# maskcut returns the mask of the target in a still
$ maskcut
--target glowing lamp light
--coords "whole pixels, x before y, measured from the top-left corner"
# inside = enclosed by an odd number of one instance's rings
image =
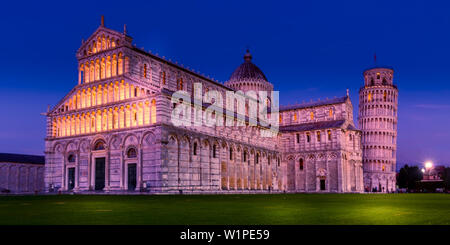
[[[428,169],[432,168],[433,165],[432,162],[429,161],[425,163],[425,168]]]
[[[421,168],[423,169],[421,169],[422,173],[425,173],[425,169]]]

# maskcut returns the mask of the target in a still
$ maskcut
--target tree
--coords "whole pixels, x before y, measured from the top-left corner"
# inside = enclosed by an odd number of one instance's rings
[[[446,167],[445,169],[442,177],[444,181],[444,186],[446,190],[450,190],[450,167]]]
[[[408,173],[407,169],[409,168],[408,165],[405,165],[405,166],[401,168],[397,177],[397,183],[400,189],[401,188],[407,188],[408,182]]]
[[[406,165],[400,169],[399,174],[397,180],[397,182],[400,188],[406,188],[409,190],[413,190],[417,188],[417,181],[420,181],[422,178],[422,173],[419,167],[417,166],[410,166]]]

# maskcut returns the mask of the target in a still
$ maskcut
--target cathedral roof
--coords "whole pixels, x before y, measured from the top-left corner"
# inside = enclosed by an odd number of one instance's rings
[[[326,121],[318,122],[306,123],[294,125],[281,126],[280,129],[281,132],[290,132],[307,131],[324,129],[331,128],[338,128],[342,127],[345,123],[347,121],[343,120],[335,120],[333,121]]]
[[[267,79],[263,73],[256,65],[251,62],[252,57],[248,50],[247,49],[247,53],[244,56],[244,63],[243,63],[238,67],[235,70],[232,74],[229,80],[230,82],[243,81],[266,81],[267,83]]]
[[[343,96],[345,97],[340,97],[329,99],[324,100],[320,101],[315,101],[303,103],[302,104],[290,105],[280,106],[279,110],[282,111],[292,110],[297,109],[301,109],[305,108],[321,106],[328,105],[344,103],[347,100],[348,96]]]
[[[151,53],[139,48],[135,47],[131,48],[135,51],[150,57],[164,63],[181,70],[192,75],[208,81],[214,84],[226,89],[227,90],[232,90],[230,87],[225,84],[221,83],[210,78],[200,74],[178,64],[157,55]]]
[[[299,124],[293,125],[280,126],[280,132],[285,133],[293,132],[306,131],[319,130],[323,129],[336,128],[344,128],[348,130],[352,130],[359,131],[352,123],[349,123],[345,128],[346,120],[334,120],[332,121],[325,121],[306,123]]]
[[[32,155],[16,154],[4,153],[0,153],[0,162],[7,163],[20,163],[35,164],[39,164],[44,165],[45,163],[45,158],[44,156]]]

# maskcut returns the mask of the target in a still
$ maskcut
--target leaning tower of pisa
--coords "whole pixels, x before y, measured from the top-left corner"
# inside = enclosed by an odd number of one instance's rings
[[[364,179],[364,186],[366,191],[389,192],[395,190],[396,180],[396,157],[397,125],[398,93],[397,87],[393,82],[393,69],[389,68],[377,67],[364,71],[364,86],[360,88],[359,97],[359,125],[362,132],[363,161]]]

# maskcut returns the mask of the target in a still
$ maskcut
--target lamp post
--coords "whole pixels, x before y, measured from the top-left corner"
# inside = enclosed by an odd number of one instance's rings
[[[425,170],[422,171],[426,174],[426,178],[425,179],[429,180],[430,176],[430,172],[433,167],[433,163],[431,161],[427,161],[426,163],[425,161]]]

